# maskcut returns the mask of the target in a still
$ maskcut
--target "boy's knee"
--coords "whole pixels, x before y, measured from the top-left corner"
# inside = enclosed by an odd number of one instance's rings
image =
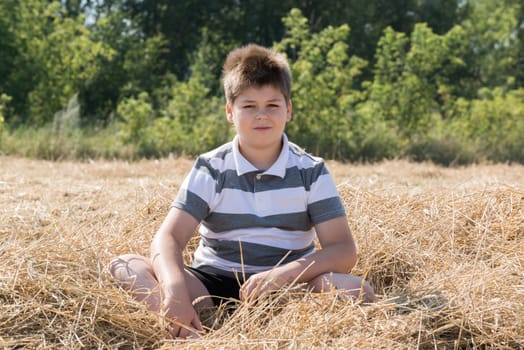
[[[133,254],[125,254],[115,258],[111,260],[108,266],[108,269],[111,276],[118,281],[122,282],[129,283],[137,273],[136,268],[136,261],[140,261],[145,259],[139,255]]]
[[[337,288],[333,282],[333,274],[329,273],[325,273],[318,276],[309,282],[310,287],[311,287],[313,292],[322,293],[331,291]]]
[[[129,261],[127,253],[126,255],[122,255],[112,259],[109,263],[108,265],[108,269],[111,275],[114,277],[119,269],[125,267]]]

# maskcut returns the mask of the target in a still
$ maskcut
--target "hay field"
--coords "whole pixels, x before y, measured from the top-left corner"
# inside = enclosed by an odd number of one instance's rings
[[[112,256],[128,252],[147,254],[149,244],[193,160],[171,159],[130,163],[117,161],[73,162],[48,162],[0,156],[0,348],[57,349],[169,349],[174,348],[203,349],[521,349],[524,345],[524,166],[484,165],[447,169],[428,164],[412,164],[401,160],[368,165],[347,165],[330,161],[328,165],[339,187],[360,251],[360,258],[353,273],[367,276],[374,286],[378,297],[376,303],[365,305],[345,301],[333,294],[323,296],[285,292],[255,305],[243,305],[231,315],[222,313],[206,322],[212,330],[198,340],[171,340],[162,328],[159,316],[148,313],[115,285],[108,276],[106,265]]]

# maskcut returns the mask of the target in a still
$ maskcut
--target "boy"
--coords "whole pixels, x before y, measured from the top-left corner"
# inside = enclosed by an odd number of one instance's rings
[[[194,336],[203,329],[191,301],[199,300],[194,307],[211,307],[221,298],[236,298],[244,301],[254,300],[264,294],[293,283],[305,283],[314,292],[328,291],[332,288],[343,290],[350,296],[368,301],[374,298],[373,290],[367,282],[347,273],[355,266],[357,249],[348,225],[346,214],[333,181],[321,159],[313,157],[287,140],[284,129],[292,114],[290,69],[283,56],[269,49],[254,44],[231,51],[223,67],[227,120],[235,126],[236,135],[233,141],[200,156],[184,181],[168,215],[153,239],[150,259],[132,254],[122,256],[112,261],[110,268],[112,275],[153,311],[163,311],[170,320],[169,331],[175,337]],[[192,268],[183,265],[183,250],[198,226],[201,237]],[[315,232],[322,248],[315,251],[314,242]]]

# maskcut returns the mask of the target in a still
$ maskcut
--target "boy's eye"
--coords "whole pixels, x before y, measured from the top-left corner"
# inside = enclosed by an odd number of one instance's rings
[[[245,109],[250,109],[256,107],[253,105],[246,105],[242,107]]]

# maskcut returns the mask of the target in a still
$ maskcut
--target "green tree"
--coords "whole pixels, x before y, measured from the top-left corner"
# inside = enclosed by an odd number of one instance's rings
[[[97,42],[102,42],[111,49],[113,53],[110,57],[100,56],[96,57],[98,69],[81,94],[84,118],[96,121],[106,121],[121,100],[135,97],[142,91],[147,92],[155,109],[159,103],[156,99],[156,91],[169,83],[169,77],[166,73],[164,57],[167,49],[167,41],[161,33],[148,37],[144,36],[135,20],[127,18],[124,12],[110,8],[105,10],[97,21],[90,26],[93,40]]]
[[[281,42],[276,44],[275,48],[282,52],[287,52],[291,60],[291,65],[294,81],[292,94],[293,98],[293,120],[288,126],[288,132],[293,140],[314,152],[330,158],[350,158],[348,151],[352,142],[352,109],[359,98],[359,93],[354,79],[361,74],[362,68],[366,66],[366,62],[355,56],[349,56],[346,41],[350,29],[346,24],[336,28],[328,27],[318,33],[312,33],[309,28],[307,20],[298,9],[293,9],[283,20],[287,30],[286,35]]]
[[[517,35],[518,41],[517,58],[513,70],[515,73],[516,80],[515,85],[519,87],[524,87],[524,6],[520,4],[519,11],[517,21],[518,24],[517,29]]]
[[[17,57],[19,54],[18,50],[15,44],[15,34],[12,29],[13,25],[13,18],[12,7],[15,5],[13,1],[6,0],[1,2],[0,3],[0,78],[0,95],[4,94],[12,96],[17,93],[17,82],[9,79],[11,73],[15,68],[15,64]]]
[[[524,89],[513,90],[506,92],[501,88],[495,89],[482,89],[480,93],[480,98],[470,101],[469,107],[464,115],[460,119],[456,121],[456,127],[470,142],[474,143],[483,156],[481,157],[496,161],[515,161],[524,162],[524,140],[522,136],[524,132]]]
[[[468,54],[465,58],[466,66],[470,68],[468,72],[469,78],[462,88],[465,93],[464,97],[475,98],[479,90],[484,87],[494,88],[500,86],[507,88],[515,88],[515,76],[519,73],[514,69],[518,66],[519,56],[523,57],[518,44],[518,33],[522,31],[522,19],[519,23],[520,2],[512,0],[499,1],[494,0],[469,1],[470,14],[461,24],[466,33],[465,41],[468,46]]]
[[[119,124],[121,138],[124,143],[136,145],[141,156],[151,156],[166,155],[171,153],[195,156],[230,140],[233,133],[224,113],[224,99],[211,94],[210,71],[205,69],[207,60],[215,54],[204,40],[195,55],[190,78],[185,81],[175,81],[158,93],[163,96],[156,98],[161,104],[154,110],[152,101],[147,93],[143,92],[137,98],[133,97],[122,100],[118,107],[118,111],[124,122]]]
[[[117,110],[118,115],[122,118],[123,122],[120,123],[119,127],[121,140],[126,144],[134,144],[140,149],[146,149],[150,147],[151,143],[147,130],[154,118],[154,111],[150,101],[149,96],[146,92],[141,92],[137,98],[132,97],[122,100],[119,104]]]
[[[110,58],[113,52],[102,43],[91,40],[89,30],[84,26],[82,16],[75,19],[67,17],[57,1],[45,2],[34,0],[19,2],[15,12],[16,24],[12,27],[16,34],[15,43],[20,52],[16,64],[17,69],[13,70],[10,77],[10,81],[22,81],[21,85],[17,87],[23,94],[32,120],[36,122],[45,122],[51,120],[55,112],[66,106],[69,99],[82,90],[86,84],[98,71],[97,58],[102,57]]]
[[[11,97],[7,95],[2,93],[1,95],[0,93],[0,142],[2,139],[3,135],[5,131],[5,112],[7,105],[11,100]]]
[[[441,104],[448,99],[451,92],[452,77],[456,71],[461,69],[464,65],[461,55],[463,51],[460,43],[464,35],[463,31],[460,27],[456,27],[444,35],[435,34],[426,24],[417,24],[409,39],[404,33],[395,32],[392,28],[388,28],[381,39],[377,50],[374,80],[368,87],[368,109],[376,118],[388,121],[407,142],[413,137],[425,137],[436,118],[440,118]]]

